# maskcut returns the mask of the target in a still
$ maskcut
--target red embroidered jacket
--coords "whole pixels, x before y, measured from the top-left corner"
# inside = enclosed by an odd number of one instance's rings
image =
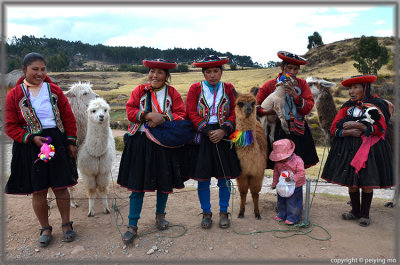
[[[302,91],[296,91],[298,95],[297,98],[293,99],[298,113],[304,116],[310,113],[314,105],[314,100],[310,89],[307,82],[304,79],[296,78],[298,85],[297,85]],[[260,88],[258,93],[256,97],[257,103],[259,105],[275,90],[275,86],[277,82],[276,78],[268,81]],[[257,114],[261,116],[263,108],[258,107]],[[281,77],[282,73],[280,73],[279,78]]]
[[[131,122],[128,127],[128,134],[134,135],[136,132],[145,121],[144,116],[146,112],[147,105],[146,98],[147,91],[150,86],[149,82],[148,84],[143,84],[138,86],[131,92],[131,96],[126,104],[126,108],[128,120]],[[157,102],[161,105],[164,104],[164,113],[166,118],[171,121],[174,120],[181,120],[185,119],[185,108],[184,103],[179,93],[174,87],[167,85],[166,88],[166,93],[165,97],[164,102]],[[153,109],[157,109],[154,106]]]
[[[15,87],[8,93],[6,98],[5,119],[5,131],[8,136],[17,142],[26,143],[30,143],[35,135],[41,133],[43,129],[34,109],[30,102],[27,89],[23,83],[24,77],[21,77],[17,82]],[[68,101],[62,90],[56,85],[46,76],[44,82],[47,82],[52,108],[57,126],[60,131],[66,135],[71,144],[76,144],[77,135],[76,134],[76,121]]]
[[[346,117],[349,116],[348,110],[353,107],[344,107],[339,110],[333,121],[330,129],[330,133],[335,136],[339,136],[341,133],[341,129],[336,128],[336,124],[341,120]],[[371,133],[371,135],[380,136],[386,131],[387,127],[387,125],[385,121],[385,117],[379,109],[380,114],[381,114],[381,118],[372,125],[373,129]],[[376,106],[370,103],[364,103],[366,106],[371,107],[375,107],[380,109]],[[380,125],[375,124],[376,122]],[[370,106],[367,105],[370,104]]]
[[[209,129],[207,126],[208,121],[210,118],[210,110],[202,91],[201,82],[197,82],[199,83],[192,84],[188,91],[186,103],[186,109],[188,118],[193,122],[195,130],[199,132],[207,133]],[[229,135],[235,130],[235,97],[233,93],[234,88],[232,84],[228,83],[223,83],[223,89],[224,89],[222,97],[219,103],[217,112],[218,122],[222,129]]]

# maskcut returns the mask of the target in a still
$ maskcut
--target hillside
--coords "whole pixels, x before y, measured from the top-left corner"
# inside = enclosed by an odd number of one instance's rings
[[[132,90],[140,84],[147,82],[147,75],[133,72],[52,72],[48,74],[55,78],[59,83],[60,87],[66,90],[73,83],[79,81],[90,81],[93,85],[94,90],[103,97],[107,99],[111,105],[113,110],[113,123],[115,127],[125,128],[127,124],[125,109],[125,104]],[[328,44],[317,47],[310,50],[303,56],[310,61],[307,65],[301,67],[298,76],[304,78],[311,76],[319,77],[336,83],[338,85],[332,91],[335,97],[335,102],[338,107],[349,98],[346,90],[340,85],[340,81],[350,76],[359,74],[353,66],[352,51],[356,46],[358,39],[349,39]],[[247,92],[254,86],[259,87],[266,81],[275,77],[280,71],[279,67],[259,69],[251,68],[244,70],[229,70],[229,67],[224,67],[226,68],[221,79],[226,82],[232,83],[239,92]],[[393,63],[394,45],[394,38],[379,38],[380,45],[384,45],[391,51],[389,64],[382,67],[378,74],[378,80],[373,86],[379,95],[393,101],[394,81],[394,71],[390,70]],[[181,94],[184,99],[191,84],[204,79],[201,71],[191,71],[184,73],[171,73],[171,83]],[[314,135],[318,143],[322,143],[317,122],[317,118],[314,110],[312,114],[307,116]]]

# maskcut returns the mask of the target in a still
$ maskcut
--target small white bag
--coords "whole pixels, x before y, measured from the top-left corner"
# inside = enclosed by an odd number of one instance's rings
[[[293,172],[291,171],[282,171],[280,177],[279,176],[279,181],[276,187],[276,189],[278,193],[281,197],[283,197],[287,198],[292,196],[294,192],[296,184],[294,180],[293,179]],[[292,180],[290,181],[286,181],[286,178],[290,178]]]

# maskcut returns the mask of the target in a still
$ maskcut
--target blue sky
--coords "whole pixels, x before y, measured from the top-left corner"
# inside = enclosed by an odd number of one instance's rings
[[[251,56],[254,62],[265,63],[271,60],[278,61],[276,51],[287,50],[301,55],[307,52],[308,37],[315,31],[319,32],[324,42],[328,43],[361,36],[394,36],[394,5],[379,6],[365,5],[350,6],[346,5],[278,5],[202,5],[198,6],[188,5],[167,5],[162,6],[148,5],[89,6],[77,5],[64,6],[47,4],[46,6],[6,5],[6,38],[33,35],[37,37],[48,37],[93,44],[101,44],[113,46],[146,46],[164,49],[177,47],[184,48],[212,48],[218,51]]]

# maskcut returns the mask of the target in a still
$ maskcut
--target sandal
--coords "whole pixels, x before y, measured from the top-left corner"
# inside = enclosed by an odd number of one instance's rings
[[[166,230],[168,227],[169,223],[165,218],[165,214],[167,213],[156,213],[156,227],[160,230]]]
[[[227,212],[220,212],[220,216],[219,225],[220,228],[225,229],[230,227],[230,223],[229,221],[228,214],[231,214]]]
[[[342,219],[347,220],[356,220],[360,218],[360,216],[356,215],[351,212],[347,212],[349,213],[343,213],[342,215]]]
[[[371,219],[369,218],[362,217],[361,219],[360,217],[359,224],[360,226],[365,227],[370,225],[371,223]]]
[[[123,243],[127,245],[128,244],[132,243],[137,236],[137,231],[138,227],[137,226],[129,225],[127,226],[128,230],[126,231],[122,237],[122,239]],[[130,229],[134,230],[133,231],[133,233],[129,230]]]
[[[62,224],[62,229],[63,227],[67,227],[70,229],[68,229],[64,232],[63,233],[63,241],[66,242],[70,242],[74,241],[76,234],[73,230],[72,224],[74,223],[71,221],[64,224]]]
[[[288,220],[285,220],[285,224],[288,225],[293,225],[296,223]]]
[[[201,226],[203,229],[207,229],[211,228],[212,222],[212,212],[206,213],[203,212],[203,217],[201,222]]]
[[[47,227],[42,227],[40,230],[40,236],[38,240],[40,248],[41,247],[47,247],[51,241],[51,238],[52,226],[45,226]],[[50,231],[50,234],[46,234],[42,235],[44,231],[45,231],[48,230]]]

